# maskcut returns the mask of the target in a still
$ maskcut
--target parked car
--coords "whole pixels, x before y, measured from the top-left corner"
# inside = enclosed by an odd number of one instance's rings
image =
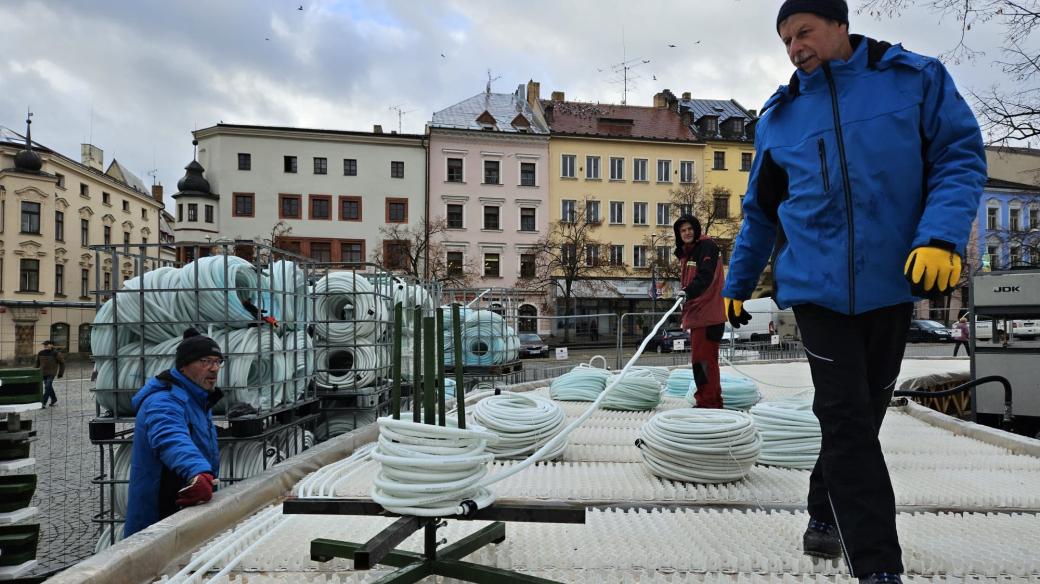
[[[911,320],[907,338],[907,343],[932,342],[949,342],[953,339],[951,330],[939,322],[932,320]]]
[[[518,336],[520,343],[520,349],[519,353],[521,358],[530,356],[547,357],[549,354],[549,346],[541,339],[539,335],[532,333],[520,333]]]
[[[1027,320],[1012,320],[1011,324],[1013,337],[1020,339],[1033,339],[1040,336],[1040,321],[1031,319]],[[976,339],[981,340],[987,340],[992,338],[993,325],[993,321],[985,318],[976,319],[975,326]],[[998,340],[1003,340],[1007,336],[1004,329],[1006,323],[1002,320],[997,323],[998,336]]]
[[[752,316],[749,322],[734,330],[729,323],[725,323],[725,330],[723,338],[726,341],[768,343],[774,334],[781,334],[781,340],[791,340],[798,337],[797,326],[793,317],[793,312],[791,308],[780,310],[772,298],[767,297],[747,300],[743,302],[743,309]],[[777,324],[784,324],[782,332]]]
[[[684,351],[690,351],[690,336],[688,330],[678,329],[669,329],[664,331],[660,331],[654,338],[653,336],[647,346],[646,350],[660,352],[671,352],[674,348],[674,340],[680,340],[684,341]]]

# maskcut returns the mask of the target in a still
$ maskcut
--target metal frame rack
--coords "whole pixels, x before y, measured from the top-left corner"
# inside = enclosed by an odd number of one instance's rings
[[[22,420],[20,414],[41,408],[42,378],[38,369],[11,369],[0,371],[0,414],[5,414],[5,419],[0,427],[0,505],[0,580],[17,578],[31,571],[37,564],[37,550],[40,534],[40,527],[37,508],[29,506],[37,485],[34,459],[30,457],[31,442],[37,438],[31,420]]]
[[[222,454],[220,478],[225,486],[251,476],[312,445],[318,417],[318,400],[313,381],[313,353],[306,340],[311,304],[307,290],[310,275],[306,261],[288,252],[247,240],[207,244],[193,243],[176,244],[196,260],[182,266],[158,258],[164,244],[151,244],[95,246],[95,293],[98,311],[91,337],[96,370],[97,416],[90,423],[90,440],[98,446],[101,472],[92,482],[99,486],[100,511],[92,520],[107,527],[109,545],[119,539],[116,526],[123,521],[116,504],[117,496],[125,497],[134,419],[128,402],[148,378],[172,366],[174,354],[184,328],[192,327],[215,338],[227,361],[219,373],[218,385],[226,395],[214,412]],[[101,279],[101,267],[110,269],[108,285]]]
[[[464,348],[461,359],[453,359],[447,370],[453,372],[462,367],[464,383],[467,390],[472,390],[482,383],[494,386],[523,382],[522,372],[523,364],[519,358],[519,345],[517,340],[515,356],[510,347],[504,344],[504,339],[517,334],[516,291],[497,287],[481,289],[445,289],[441,295],[443,303],[447,305],[459,304],[468,311],[485,311],[498,315],[487,321],[481,318],[475,326],[463,316],[463,331],[461,337]],[[478,363],[465,363],[477,359]]]

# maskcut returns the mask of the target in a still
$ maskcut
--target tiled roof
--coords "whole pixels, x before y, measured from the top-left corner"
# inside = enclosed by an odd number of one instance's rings
[[[718,116],[720,123],[728,119],[735,117],[745,118],[748,122],[753,119],[746,111],[735,102],[730,100],[689,99],[691,100],[679,100],[679,107],[688,107],[693,115],[694,124],[701,118],[706,115],[711,115]]]
[[[684,126],[678,113],[669,109],[651,107],[542,100],[553,134],[564,134],[649,139],[679,141],[695,141],[696,137],[688,127]],[[548,113],[551,108],[551,119]]]
[[[481,93],[433,114],[433,119],[430,125],[435,128],[444,128],[474,130],[483,130],[485,126],[477,121],[483,116],[487,121],[487,114],[494,119],[494,131],[509,133],[519,133],[523,130],[532,134],[548,134],[548,130],[536,119],[526,101],[524,91],[519,90],[514,94],[492,93]],[[530,126],[511,124],[521,114]]]

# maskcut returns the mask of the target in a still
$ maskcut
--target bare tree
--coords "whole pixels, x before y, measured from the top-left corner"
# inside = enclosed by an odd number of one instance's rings
[[[379,229],[382,241],[377,244],[370,255],[371,261],[419,280],[426,279],[439,282],[448,287],[467,287],[473,284],[479,272],[479,267],[464,255],[460,262],[449,262],[445,242],[448,228],[446,217],[430,219],[423,218],[416,224],[395,223],[387,224]],[[425,264],[428,256],[429,265]]]
[[[1030,40],[1031,35],[1040,22],[1040,0],[927,0],[915,2],[911,0],[865,0],[858,11],[879,18],[900,16],[903,11],[913,6],[921,6],[944,19],[953,18],[961,28],[954,47],[940,55],[941,60],[954,63],[981,58],[986,54],[970,45],[972,28],[984,23],[995,22],[1003,28],[1002,58],[994,59],[993,63],[1001,68],[1013,84],[995,86],[987,90],[969,92],[988,143],[1006,145],[1011,141],[1031,139],[1040,135],[1040,86],[1036,81],[1040,76],[1040,44]]]
[[[532,289],[555,289],[562,300],[564,317],[575,314],[576,285],[579,281],[590,290],[612,290],[613,286],[601,277],[625,272],[625,265],[611,263],[610,245],[599,240],[597,232],[601,222],[598,218],[586,219],[586,205],[580,204],[569,216],[551,223],[548,233],[538,241],[533,251],[535,258],[534,273],[517,281],[517,285]],[[570,339],[570,328],[565,326],[565,341]]]

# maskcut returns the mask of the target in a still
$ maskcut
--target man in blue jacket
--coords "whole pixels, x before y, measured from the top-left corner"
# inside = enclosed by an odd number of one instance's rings
[[[813,408],[823,433],[821,453],[811,476],[808,498],[809,526],[802,541],[806,554],[838,558],[843,552],[851,572],[863,582],[899,582],[903,568],[896,527],[894,497],[878,434],[899,373],[914,297],[941,297],[950,293],[959,280],[965,247],[986,178],[984,150],[978,123],[941,62],[884,42],[848,34],[848,7],[843,0],[786,0],[778,13],[777,30],[796,69],[789,84],[780,88],[766,103],[756,127],[756,155],[743,205],[744,221],[736,240],[723,296],[728,320],[736,327],[750,320],[741,303],[750,297],[771,254],[779,307],[793,306],[811,369],[815,392]]]
[[[219,345],[212,339],[189,328],[177,348],[174,367],[148,380],[131,400],[136,414],[124,534],[127,537],[174,513],[180,508],[201,504],[211,499],[219,467],[219,451],[215,426],[212,421],[211,409],[222,397],[222,392],[214,387],[223,359]]]

